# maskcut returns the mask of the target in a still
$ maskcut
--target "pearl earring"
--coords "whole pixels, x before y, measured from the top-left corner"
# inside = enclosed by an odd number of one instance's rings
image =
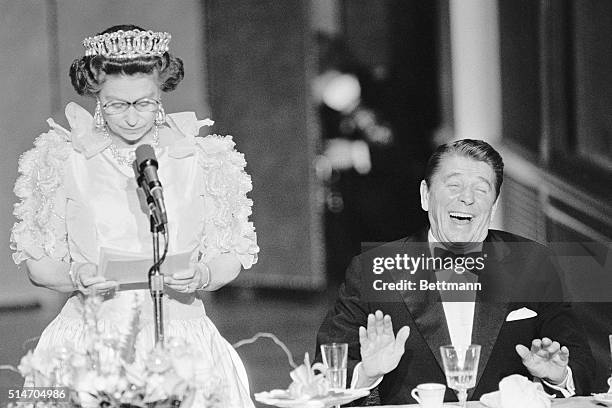
[[[160,126],[165,123],[166,119],[165,111],[164,110],[163,106],[160,101],[158,112],[157,110],[157,112],[155,118],[155,124],[156,126]]]

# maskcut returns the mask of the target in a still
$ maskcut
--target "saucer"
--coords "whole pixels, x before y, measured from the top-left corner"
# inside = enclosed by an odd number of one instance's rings
[[[592,394],[593,400],[597,402],[605,405],[609,407],[612,407],[612,393],[600,393],[596,394]]]
[[[280,390],[276,389],[268,392],[254,393],[255,398],[258,402],[282,408],[294,408],[301,407],[314,408],[324,408],[333,406],[346,404],[354,400],[369,395],[368,389],[348,389],[340,391],[330,391],[327,395],[316,397],[311,397],[305,396],[298,398],[292,398],[286,390]]]

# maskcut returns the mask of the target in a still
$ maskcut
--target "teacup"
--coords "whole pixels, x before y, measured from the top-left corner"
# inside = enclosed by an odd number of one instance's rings
[[[425,408],[443,408],[443,401],[446,388],[445,384],[433,383],[423,383],[425,384],[420,384],[415,388],[411,392],[412,397],[419,403],[420,407]]]

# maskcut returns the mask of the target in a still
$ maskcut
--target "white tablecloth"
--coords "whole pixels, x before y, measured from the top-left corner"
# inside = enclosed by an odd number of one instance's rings
[[[572,398],[564,399],[560,398],[553,401],[553,408],[595,408],[603,406],[593,401],[592,397],[574,397]],[[418,408],[419,404],[409,404],[405,405],[393,405],[381,406],[377,408]],[[468,408],[486,408],[486,406],[476,401],[468,402]],[[444,408],[458,407],[458,403],[445,403]]]

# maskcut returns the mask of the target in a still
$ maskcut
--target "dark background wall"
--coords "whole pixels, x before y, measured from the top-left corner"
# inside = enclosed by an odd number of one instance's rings
[[[261,249],[260,260],[253,270],[240,276],[237,285],[322,289],[325,279],[321,261],[323,252],[319,212],[321,207],[317,200],[317,188],[312,166],[318,141],[314,116],[309,105],[309,81],[315,61],[310,57],[314,51],[310,36],[308,2],[296,0],[279,1],[244,0],[232,3],[231,8],[224,1],[208,0],[206,4],[208,70],[210,81],[209,93],[214,117],[218,122],[218,132],[237,135],[240,150],[245,153],[249,170],[253,177],[254,219]]]
[[[503,188],[505,223],[506,228],[558,248],[560,243],[571,249],[558,251],[557,257],[567,290],[586,329],[596,360],[596,388],[603,391],[611,368],[609,335],[612,331],[612,298],[608,289],[612,286],[612,244],[612,128],[610,124],[610,74],[612,66],[612,55],[609,42],[600,40],[609,36],[612,3],[600,0],[578,1],[532,1],[499,0],[503,136],[507,170]],[[591,265],[578,260],[591,259]]]

